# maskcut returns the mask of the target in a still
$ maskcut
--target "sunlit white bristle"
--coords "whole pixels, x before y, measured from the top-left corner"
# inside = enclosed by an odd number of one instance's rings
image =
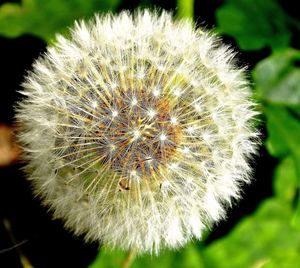
[[[151,108],[148,112],[148,116],[152,118],[156,115],[156,112],[152,109]]]
[[[88,22],[76,22],[68,38],[58,36],[56,42],[36,61],[23,86],[24,100],[19,103],[16,118],[21,127],[19,137],[27,164],[26,171],[36,193],[50,209],[55,217],[63,220],[66,227],[77,235],[84,235],[87,241],[100,241],[104,246],[157,254],[164,248],[179,248],[194,238],[200,238],[204,230],[225,217],[225,208],[239,196],[241,186],[250,179],[251,170],[248,160],[256,151],[257,133],[252,124],[257,113],[243,71],[234,65],[234,53],[210,32],[198,29],[188,21],[175,21],[168,12],[154,13],[146,10],[133,13],[123,12],[118,15],[96,16]]]
[[[114,112],[113,110],[111,114],[113,118],[118,116],[118,111],[114,110]]]
[[[170,121],[172,124],[176,124],[177,122],[177,118],[175,117],[171,117]]]
[[[134,106],[137,105],[138,102],[136,98],[133,98],[131,103],[133,107]]]
[[[160,94],[160,90],[157,88],[156,87],[153,91],[153,95],[156,97],[158,97]]]
[[[167,136],[166,135],[162,133],[159,137],[161,141],[163,141],[167,140]]]
[[[97,101],[93,101],[91,105],[92,105],[93,108],[95,108],[99,105],[97,105]]]

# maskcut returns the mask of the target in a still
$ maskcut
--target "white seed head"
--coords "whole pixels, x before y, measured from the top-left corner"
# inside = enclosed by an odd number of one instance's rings
[[[53,212],[55,218],[63,219],[67,228],[79,235],[84,233],[87,240],[97,240],[107,246],[125,249],[133,248],[139,252],[158,253],[163,247],[178,248],[194,237],[200,238],[203,230],[225,216],[225,208],[233,198],[238,198],[242,182],[248,182],[251,169],[247,160],[256,151],[257,135],[252,123],[256,114],[249,89],[242,70],[235,67],[233,60],[234,54],[213,35],[203,30],[197,30],[187,21],[174,22],[170,13],[157,14],[146,11],[137,11],[134,15],[124,12],[118,15],[97,16],[89,22],[76,23],[69,38],[58,37],[55,45],[51,46],[45,55],[36,61],[32,72],[27,77],[23,92],[25,99],[19,103],[16,117],[22,126],[19,137],[24,149],[24,156],[28,163],[26,170],[36,192]]]

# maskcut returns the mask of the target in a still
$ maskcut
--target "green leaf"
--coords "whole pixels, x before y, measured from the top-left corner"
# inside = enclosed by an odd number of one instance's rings
[[[300,245],[300,233],[289,224],[292,214],[292,210],[287,206],[274,198],[264,202],[253,215],[241,221],[232,231],[229,235],[213,243],[206,248],[204,252],[204,257],[209,265],[206,267],[223,268],[258,267],[293,267],[300,262],[300,252],[298,252]]]
[[[271,105],[267,105],[264,110],[267,120],[267,128],[269,136],[267,142],[267,147],[270,153],[274,156],[279,157],[283,157],[291,154],[294,159],[296,159],[297,164],[300,164],[300,121],[292,115],[286,107],[283,107]]]
[[[109,268],[121,267],[122,262],[126,257],[126,252],[116,251],[109,251],[101,250],[96,258],[93,262],[89,267],[90,268],[98,268],[102,267]]]
[[[285,203],[290,206],[294,203],[293,202],[295,199],[297,191],[297,177],[296,164],[293,158],[292,157],[288,157],[284,159],[283,159],[277,167],[275,171],[274,181],[273,185],[275,194],[277,198],[281,200],[281,202]]]
[[[164,267],[165,268],[203,268],[205,267],[202,261],[200,249],[193,243],[191,243],[178,251],[173,251],[167,250],[163,252],[158,256],[152,255],[154,256],[145,255],[137,256],[132,263],[130,267],[135,268],[145,267],[158,268]],[[96,268],[103,267],[107,268],[120,267],[127,254],[125,252],[117,251],[100,251],[97,257],[93,263],[88,268]]]
[[[267,147],[270,153],[274,156],[281,158],[287,156],[291,157],[294,163],[294,170],[298,188],[299,190],[300,182],[300,121],[286,107],[267,105],[265,108],[265,113],[267,120],[267,127],[269,136],[267,142]],[[298,202],[293,218],[293,225],[300,229],[300,196],[298,196]]]
[[[19,36],[23,34],[32,34],[41,38],[48,42],[54,37],[55,33],[66,30],[66,27],[71,26],[75,19],[91,17],[95,11],[97,12],[113,10],[118,6],[121,0],[84,0],[86,1],[78,0],[67,1],[57,0],[23,0],[21,4],[11,3],[7,3],[0,6],[0,34],[11,38]]]
[[[283,11],[283,10],[277,2],[273,0],[228,0],[217,10],[216,14],[218,29],[221,33],[230,35],[236,39],[241,49],[246,50],[257,50],[268,46],[274,49],[285,47],[289,44],[291,38],[291,34],[288,28],[288,16]]]
[[[290,48],[281,51],[273,54],[269,57],[258,63],[253,72],[256,93],[259,98],[264,101],[278,104],[282,104],[292,106],[300,106],[300,68],[295,66],[300,62],[300,51]]]

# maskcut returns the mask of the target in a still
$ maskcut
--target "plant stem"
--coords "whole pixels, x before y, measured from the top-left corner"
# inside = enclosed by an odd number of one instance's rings
[[[18,243],[15,238],[14,234],[13,234],[10,222],[6,219],[4,217],[3,222],[3,224],[5,228],[8,233],[10,239],[13,244],[14,245],[10,247],[5,249],[0,250],[0,254],[5,253],[12,250],[16,250],[19,256],[20,262],[23,268],[33,268],[33,267],[25,255],[23,255],[23,254],[20,247],[24,244],[28,242],[28,240],[24,240],[24,241]]]
[[[193,21],[194,15],[194,0],[177,0],[177,15],[179,18],[183,18],[192,19]]]
[[[121,265],[121,268],[129,268],[131,265],[134,259],[136,254],[135,255],[135,251],[131,249],[131,250],[128,251],[128,253],[123,261]]]

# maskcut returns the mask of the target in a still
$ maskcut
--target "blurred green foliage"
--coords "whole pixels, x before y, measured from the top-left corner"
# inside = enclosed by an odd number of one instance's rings
[[[282,196],[280,191],[280,198],[276,197],[268,199],[262,203],[254,214],[245,218],[233,229],[229,235],[220,239],[205,247],[201,244],[191,243],[184,248],[176,252],[168,251],[162,254],[158,257],[143,256],[137,257],[131,268],[149,267],[158,268],[162,267],[187,268],[240,268],[244,267],[293,268],[295,264],[300,263],[300,231],[289,223],[293,213],[291,206],[281,201]],[[101,252],[95,262],[88,268],[111,267],[120,267],[126,256],[124,252],[105,252]],[[294,196],[290,193],[284,197],[285,201],[289,200]],[[289,187],[293,186],[292,182]]]
[[[300,244],[300,234],[297,229],[293,228],[289,222],[292,214],[292,209],[279,201],[277,198],[271,198],[262,203],[253,215],[247,217],[240,222],[228,236],[215,242],[205,250],[205,255],[210,259],[210,267],[234,268],[247,267],[292,267],[297,263],[300,263],[300,256],[299,252]]]
[[[296,164],[292,157],[288,156],[290,157],[286,157],[280,162],[275,171],[274,178],[273,188],[276,196],[277,197],[279,202],[291,208],[293,208],[293,202],[295,199],[297,192],[298,181],[296,169]]]
[[[151,267],[152,268],[170,267],[175,268],[202,268],[206,267],[203,261],[200,250],[196,245],[191,244],[183,248],[178,251],[167,251],[163,253],[159,256],[137,256],[134,262],[132,263],[131,268]],[[118,251],[119,252],[103,251],[98,256],[98,257],[95,261],[89,268],[96,268],[103,267],[108,268],[121,267],[122,263],[126,257],[127,253]]]
[[[269,57],[258,63],[253,73],[255,82],[256,92],[260,100],[274,104],[291,106],[292,107],[300,104],[300,68],[296,66],[300,63],[300,51],[290,48],[285,48],[285,49],[275,52]]]
[[[221,268],[242,268],[247,267],[256,268],[297,267],[300,263],[300,200],[299,196],[300,172],[300,51],[290,47],[292,35],[290,25],[300,30],[300,23],[291,18],[284,10],[276,0],[226,0],[216,12],[217,24],[217,31],[234,38],[242,51],[255,51],[264,48],[271,48],[271,55],[259,62],[252,71],[253,89],[263,115],[261,121],[266,124],[267,136],[264,144],[270,154],[278,159],[279,163],[275,170],[273,184],[274,196],[263,201],[254,213],[244,218],[232,229],[230,233],[206,246],[199,242],[192,243],[178,251],[167,251],[158,257],[152,256],[139,256],[133,264],[132,268],[144,267]],[[35,35],[49,42],[56,32],[64,32],[68,26],[72,25],[74,19],[90,17],[94,12],[114,11],[119,5],[122,0],[74,0],[70,1],[54,0],[23,0],[21,4],[10,3],[0,6],[0,34],[12,38],[27,33]],[[123,252],[108,252],[102,249],[90,268],[109,267],[119,267],[127,254]],[[178,16],[193,18],[193,1],[178,0]]]
[[[68,1],[62,0],[22,0],[21,4],[15,3],[9,3],[3,4],[0,8],[0,34],[9,37],[17,37],[23,34],[32,34],[45,40],[46,41],[50,41],[56,33],[65,31],[67,27],[72,25],[75,19],[86,18],[90,17],[96,12],[102,12],[111,11],[117,7],[120,4],[121,0],[84,0],[86,1],[78,0],[72,0]]]
[[[217,27],[220,33],[227,34],[235,38],[240,48],[244,50],[256,50],[268,46],[274,49],[285,47],[288,45],[291,38],[291,34],[288,27],[289,22],[289,18],[283,11],[281,6],[274,0],[226,0],[222,7],[217,10],[216,15],[218,22]]]

